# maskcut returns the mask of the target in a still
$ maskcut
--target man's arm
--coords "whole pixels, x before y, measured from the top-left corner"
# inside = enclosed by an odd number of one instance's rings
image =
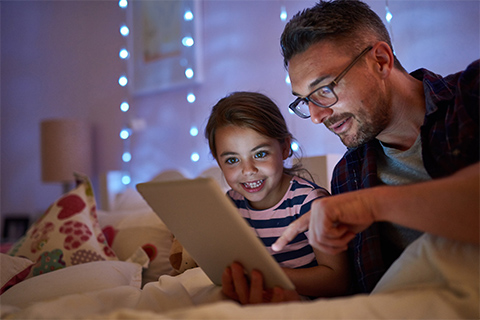
[[[479,240],[480,190],[480,164],[476,163],[459,171],[448,177],[415,184],[398,186],[383,186],[346,193],[316,200],[312,205],[310,215],[306,215],[291,224],[271,248],[275,250],[279,250],[299,233],[309,228],[311,245],[330,254],[335,254],[346,250],[349,241],[353,239],[355,234],[365,229],[375,221],[387,221],[422,231],[456,240],[478,244]]]
[[[375,221],[388,221],[408,227],[452,239],[477,244],[479,243],[480,188],[480,163],[465,168],[446,178],[432,180],[424,183],[380,189],[379,198],[387,197],[389,203],[378,201],[374,209]]]

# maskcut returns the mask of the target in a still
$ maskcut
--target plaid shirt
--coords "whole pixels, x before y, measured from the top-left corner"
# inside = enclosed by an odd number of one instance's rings
[[[425,168],[433,179],[450,175],[460,169],[479,161],[479,86],[479,66],[480,60],[474,62],[464,71],[443,78],[425,69],[420,69],[410,74],[423,82],[426,104],[426,113],[423,126],[421,127],[422,155]],[[348,150],[335,168],[332,180],[332,195],[377,186],[382,184],[377,175],[377,153],[381,148],[378,140],[375,139],[365,144]],[[376,222],[359,234],[350,242],[349,253],[354,266],[356,282],[354,286],[355,292],[370,293],[393,261],[386,261],[381,252],[379,226]]]

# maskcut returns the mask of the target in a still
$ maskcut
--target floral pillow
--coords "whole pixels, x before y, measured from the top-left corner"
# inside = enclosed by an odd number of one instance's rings
[[[117,256],[107,243],[106,239],[98,223],[96,209],[96,204],[91,184],[88,178],[83,176],[77,176],[77,187],[53,203],[47,210],[28,230],[25,236],[12,246],[8,254],[27,258],[34,262],[29,275],[27,278],[71,266],[94,261],[113,260],[118,260]]]

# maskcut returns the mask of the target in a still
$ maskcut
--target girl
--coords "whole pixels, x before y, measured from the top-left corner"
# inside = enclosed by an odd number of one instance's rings
[[[245,218],[295,285],[298,294],[313,297],[342,295],[346,293],[349,285],[349,272],[346,254],[330,256],[313,249],[308,243],[307,233],[302,233],[280,252],[274,252],[270,247],[290,223],[310,210],[311,202],[315,199],[329,195],[326,190],[298,176],[302,170],[299,166],[291,168],[284,168],[284,160],[292,156],[291,142],[293,138],[280,111],[274,102],[264,95],[251,92],[236,92],[220,100],[212,109],[205,131],[205,135],[209,143],[210,150],[222,171],[228,184],[232,189],[226,192],[239,209],[240,214]],[[239,300],[231,283],[223,282],[223,292],[232,299]],[[227,279],[231,279],[231,270],[227,269]]]

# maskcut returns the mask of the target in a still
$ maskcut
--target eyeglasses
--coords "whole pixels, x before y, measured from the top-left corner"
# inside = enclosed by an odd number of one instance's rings
[[[299,97],[289,105],[289,109],[293,111],[296,115],[303,119],[310,118],[309,103],[310,102],[319,107],[324,108],[328,108],[332,106],[338,102],[338,97],[334,91],[334,88],[338,83],[355,64],[368,52],[373,48],[370,46],[365,49],[342,71],[332,82],[327,85],[319,87],[313,91],[304,98]]]

